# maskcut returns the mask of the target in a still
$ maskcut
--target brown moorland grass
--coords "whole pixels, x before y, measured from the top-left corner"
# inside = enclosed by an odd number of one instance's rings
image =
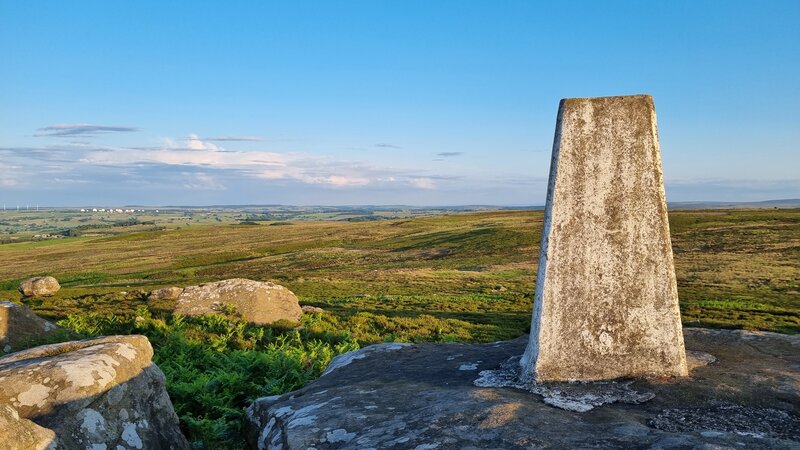
[[[363,222],[320,221],[264,222],[242,226],[206,221],[193,226],[178,225],[174,216],[160,217],[153,230],[127,225],[86,231],[83,237],[0,245],[0,299],[20,300],[16,288],[21,279],[38,274],[54,274],[65,287],[54,297],[25,300],[35,311],[84,336],[133,333],[146,335],[154,345],[154,361],[166,375],[167,388],[184,432],[196,449],[244,449],[245,409],[256,397],[291,392],[319,376],[334,355],[380,341],[489,341],[512,338],[524,333],[529,325],[542,220],[542,211],[495,211]],[[729,211],[672,211],[670,216],[682,314],[685,325],[758,329],[794,333],[800,331],[800,210],[733,210]],[[296,292],[303,303],[324,307],[325,313],[304,315],[301,324],[281,323],[266,327],[247,324],[232,314],[188,318],[172,315],[173,303],[146,301],[146,291],[163,286],[192,284],[233,277],[278,281]]]
[[[0,299],[17,299],[16,284],[26,277],[44,274],[56,276],[65,288],[55,297],[29,302],[41,315],[60,319],[71,313],[89,311],[127,314],[144,304],[142,291],[169,285],[181,286],[234,277],[277,281],[296,292],[303,302],[327,308],[344,328],[370,321],[375,328],[363,333],[366,341],[383,340],[382,333],[423,341],[447,334],[454,339],[482,341],[513,337],[525,332],[529,321],[542,221],[542,211],[488,211],[370,222],[296,221],[283,226],[227,224],[164,230],[124,232],[112,236],[71,238],[55,241],[0,245]],[[669,213],[684,324],[691,326],[732,327],[787,332],[800,332],[800,210],[684,210]],[[435,318],[439,332],[424,324]]]

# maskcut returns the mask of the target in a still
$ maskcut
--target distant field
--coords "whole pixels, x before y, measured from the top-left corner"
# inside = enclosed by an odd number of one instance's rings
[[[353,222],[404,219],[463,211],[479,211],[488,209],[480,206],[464,207],[434,208],[399,206],[330,207],[316,206],[227,206],[223,207],[163,207],[79,208],[5,209],[0,212],[0,244],[57,240],[68,237],[88,237],[111,236],[136,232],[173,230],[185,227],[239,223],[253,225],[266,222],[274,224],[290,221],[344,221]]]
[[[66,212],[50,212],[34,226],[50,230],[71,221],[84,224],[76,237],[31,240],[30,229],[17,232],[26,242],[0,245],[0,299],[19,300],[18,281],[34,275],[54,274],[64,288],[54,297],[26,301],[35,311],[84,336],[139,333],[148,336],[155,350],[154,361],[166,375],[168,392],[193,449],[244,449],[245,408],[257,397],[283,393],[300,387],[319,376],[334,355],[381,341],[492,341],[517,337],[529,329],[542,222],[542,211],[493,211],[462,213],[450,211],[310,211],[299,209],[274,218],[273,212],[220,211],[168,211],[136,219],[142,223],[117,223],[101,216],[83,217]],[[791,333],[800,332],[800,210],[671,211],[670,216],[683,322],[689,326],[746,328]],[[303,316],[301,324],[281,323],[264,328],[243,322],[235,314],[193,318],[173,317],[170,302],[147,303],[146,291],[169,285],[183,286],[232,277],[277,281],[297,293],[302,303],[323,307],[326,313]],[[28,227],[35,215],[18,215],[7,227]]]
[[[260,220],[242,224],[247,213],[218,213],[195,216],[193,225],[151,230],[127,226],[109,227],[104,235],[0,245],[0,299],[19,299],[15,290],[19,280],[42,273],[56,276],[65,288],[55,297],[31,304],[41,315],[60,319],[71,313],[89,311],[131,313],[144,303],[140,291],[168,285],[182,286],[233,277],[278,281],[298,294],[302,302],[327,308],[345,326],[361,327],[363,342],[381,341],[388,335],[407,340],[429,340],[447,336],[456,340],[483,341],[511,338],[525,332],[529,324],[542,219],[542,211],[490,211],[446,214],[405,219],[348,222],[316,220],[307,212],[302,220]],[[800,331],[800,209],[776,210],[699,210],[671,211],[670,218],[683,319],[688,326],[736,327],[794,333]],[[172,223],[172,215],[155,226]]]

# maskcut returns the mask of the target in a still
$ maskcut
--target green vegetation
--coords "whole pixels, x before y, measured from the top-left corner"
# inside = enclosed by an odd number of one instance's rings
[[[155,217],[153,224],[82,231],[81,237],[0,245],[0,299],[18,300],[17,284],[27,277],[46,274],[56,276],[64,287],[55,297],[25,301],[38,313],[84,335],[141,333],[148,336],[155,347],[155,360],[168,377],[168,390],[188,436],[201,448],[241,448],[242,409],[255,397],[293,390],[319,375],[332,356],[356,347],[384,341],[444,342],[449,341],[485,342],[516,337],[528,331],[542,223],[542,211],[491,211],[464,213],[441,211],[435,216],[421,216],[419,211],[399,220],[403,211],[297,211],[293,213],[274,211],[218,214],[184,227]],[[688,210],[669,213],[683,320],[686,326],[741,328],[793,333],[800,332],[800,210]],[[146,291],[170,285],[184,286],[234,277],[276,281],[294,291],[303,303],[324,308],[326,313],[305,316],[299,330],[292,323],[260,328],[243,323],[231,315],[192,319],[173,317],[170,302],[147,302]]]
[[[259,327],[242,322],[234,315],[218,315],[196,318],[173,316],[154,317],[145,306],[130,316],[87,314],[70,316],[58,323],[84,337],[114,334],[141,334],[147,336],[154,348],[154,361],[165,374],[168,381],[168,391],[185,433],[196,447],[210,449],[241,448],[243,442],[244,408],[256,398],[295,390],[320,375],[334,355],[359,348],[347,333],[331,333],[314,317],[305,317],[302,330],[294,330],[289,326]]]
[[[141,232],[154,232],[179,229],[188,226],[202,226],[224,224],[255,225],[265,222],[275,225],[282,225],[296,221],[368,221],[407,218],[448,213],[468,208],[374,207],[304,207],[282,206],[242,206],[238,207],[206,207],[202,208],[182,207],[151,208],[133,207],[110,208],[100,207],[87,209],[63,208],[24,208],[20,210],[12,209],[0,211],[0,244],[49,241],[62,238],[111,236]],[[479,210],[482,208],[472,208],[468,210]]]
[[[738,328],[794,333],[800,332],[800,210],[734,210],[712,211],[679,211],[670,213],[671,228],[683,322],[690,326]]]

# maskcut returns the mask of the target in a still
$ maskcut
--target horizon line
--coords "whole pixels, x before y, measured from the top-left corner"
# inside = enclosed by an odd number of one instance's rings
[[[44,205],[17,204],[10,206],[4,202],[2,211],[29,211],[33,208],[46,209],[105,208],[240,208],[252,207],[305,208],[402,208],[429,209],[468,208],[496,208],[543,209],[545,204],[458,204],[424,205],[402,204],[280,204],[252,204],[166,205],[139,204],[105,205],[101,204],[48,206]],[[696,200],[688,201],[668,201],[666,205],[708,205],[723,206],[727,205],[790,204],[796,204],[800,207],[800,198],[787,198],[783,199],[775,199],[751,201]]]

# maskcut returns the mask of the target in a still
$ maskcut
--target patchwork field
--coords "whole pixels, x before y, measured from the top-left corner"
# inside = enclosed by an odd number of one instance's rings
[[[246,215],[229,213],[203,220],[161,223],[156,215],[152,224],[100,224],[101,228],[84,227],[80,236],[0,244],[0,299],[18,301],[17,284],[26,277],[48,274],[60,279],[62,290],[54,297],[26,301],[36,312],[86,336],[115,333],[145,333],[156,347],[156,361],[168,377],[168,388],[187,435],[200,448],[240,448],[242,408],[255,396],[274,394],[296,388],[316,377],[335,354],[368,344],[385,341],[459,341],[482,342],[513,338],[527,332],[530,320],[543,211],[440,212],[436,215],[413,214],[397,220],[389,212],[365,221],[362,215],[312,217],[248,220]],[[742,328],[790,333],[800,332],[800,210],[679,210],[669,213],[683,322],[687,326]],[[226,316],[197,319],[172,318],[170,303],[148,304],[145,293],[155,288],[174,285],[183,286],[236,277],[275,281],[294,291],[303,303],[324,308],[326,313],[305,316],[300,330],[289,324],[257,328]]]

